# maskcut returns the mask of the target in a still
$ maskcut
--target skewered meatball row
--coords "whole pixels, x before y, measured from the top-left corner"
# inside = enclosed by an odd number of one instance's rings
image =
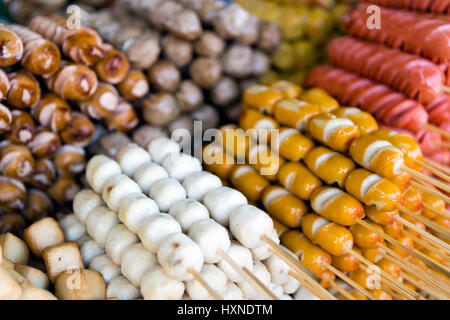
[[[52,42],[44,38],[38,34],[23,26],[12,24],[7,24],[4,28],[14,33],[19,37],[23,44],[23,56],[19,57],[23,67],[32,73],[40,76],[47,77],[57,70],[58,67],[61,60],[61,55],[57,46]],[[1,66],[7,66],[3,62]],[[15,51],[10,51],[11,55]],[[4,58],[6,62],[6,57],[4,57]]]
[[[79,28],[71,30],[67,27],[67,23],[65,19],[55,15],[49,16],[37,16],[32,19],[29,24],[29,28],[57,44],[65,55],[69,57],[75,62],[85,64],[89,66],[96,63],[105,56],[105,52],[102,39],[97,32],[92,29],[86,28]]]
[[[190,230],[189,233],[194,238],[201,244],[209,243],[209,241],[202,241],[201,239],[205,237],[207,238],[211,233],[206,231],[209,227],[214,229],[222,227],[212,220],[205,220],[196,222],[192,226],[193,230],[198,230],[199,234],[195,231]],[[182,226],[188,222],[182,220],[188,218],[187,214],[182,214],[181,209],[186,206],[186,203],[189,203],[195,207],[202,205],[191,200],[181,200],[175,203],[173,207],[169,210],[169,214],[173,213],[179,219],[181,219]],[[213,181],[216,180],[214,188],[216,187],[221,183],[217,178],[213,179],[209,177],[211,175],[204,173],[202,174],[199,172],[193,174],[187,178],[185,182],[183,183],[186,188],[187,186],[188,193],[189,195],[189,190],[196,190],[189,186],[197,179],[202,178],[198,182],[193,185],[198,186],[201,181],[208,181],[208,178]],[[170,140],[164,139],[159,139],[162,141],[158,143],[158,138],[150,144],[149,149],[151,155],[153,150],[160,150],[156,147],[159,145],[173,145],[173,143],[170,143]],[[217,261],[217,253],[214,253],[213,256],[210,255],[218,249],[212,250],[210,247],[209,250],[204,253],[205,259],[210,256],[211,261]],[[211,216],[217,219],[219,217],[223,214],[227,214],[222,209],[222,213],[221,211],[213,213],[211,210]],[[166,169],[173,165],[167,165],[167,155],[162,161],[164,166],[166,166]],[[135,153],[138,151],[137,147],[129,146],[128,150],[134,149]],[[178,147],[174,146],[173,151],[178,152]],[[176,171],[170,173],[174,176],[177,176]],[[224,242],[229,238],[225,237],[226,233],[222,233],[224,234]],[[206,233],[202,234],[199,230],[205,230]],[[152,193],[153,185],[150,190],[150,196]],[[209,206],[206,203],[206,196],[204,202],[207,207]],[[132,158],[136,159],[138,158],[136,155]],[[223,221],[225,221],[227,217],[223,217]],[[217,194],[212,199],[216,197],[221,194]],[[244,203],[246,203],[245,197],[243,199]],[[144,159],[144,154],[142,154],[142,158]],[[209,203],[212,203],[211,200],[209,200]],[[188,227],[183,227],[184,230]],[[157,160],[155,161],[161,161],[161,159]],[[264,251],[269,252],[267,249]],[[159,155],[159,152],[155,154]],[[207,252],[211,252],[208,255]],[[120,158],[120,153],[118,155]],[[141,152],[143,151],[141,148]],[[216,227],[213,226],[216,225]]]

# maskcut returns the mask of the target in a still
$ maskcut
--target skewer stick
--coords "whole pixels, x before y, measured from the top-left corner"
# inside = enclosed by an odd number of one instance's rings
[[[410,210],[404,207],[400,207],[399,210],[403,213],[409,216],[422,223],[428,227],[438,232],[447,238],[450,239],[450,231],[447,229],[441,226],[432,220],[413,212]]]
[[[449,185],[437,180],[430,177],[412,169],[406,166],[403,166],[403,170],[409,173],[412,177],[417,179],[417,180],[421,181],[421,180],[429,183],[432,185],[437,187],[447,192],[450,192],[450,187]]]
[[[318,293],[316,288],[313,285],[306,281],[299,275],[295,272],[291,270],[288,273],[288,274],[302,284],[302,286],[303,286],[312,293],[316,295],[318,297],[325,300],[332,300],[327,297],[325,298]]]
[[[433,125],[426,123],[428,124],[424,124],[424,128],[425,128],[432,131],[436,132],[440,134],[444,137],[450,138],[450,133],[440,128]]]
[[[446,141],[441,141],[441,144],[445,147],[449,149],[450,149],[450,143]]]
[[[358,223],[376,234],[380,236],[384,239],[399,247],[414,257],[422,261],[433,268],[441,272],[447,276],[450,276],[450,271],[448,268],[436,261],[435,261],[418,250],[414,250],[404,245],[400,242],[392,237],[380,231],[366,222],[362,220],[358,222]],[[362,256],[355,252],[351,254],[357,254],[357,256],[355,257]],[[361,258],[365,259],[364,257]]]
[[[450,182],[450,176],[443,172],[424,162],[421,161],[417,161],[415,162],[435,175],[441,178],[447,182]]]
[[[380,280],[402,294],[409,299],[413,300],[420,299],[424,299],[422,296],[408,287],[407,287],[387,273],[379,268],[379,267],[375,265],[380,272],[381,279]],[[352,249],[346,248],[347,252],[357,258],[367,266],[373,266],[374,264],[364,257]],[[364,271],[368,268],[362,265],[360,266]]]
[[[413,241],[429,250],[435,254],[440,256],[444,259],[447,259],[448,261],[449,257],[446,254],[440,251],[435,247],[428,242],[421,239],[416,236],[410,232],[406,231],[404,231],[405,235],[412,239]]]
[[[342,295],[344,296],[349,300],[356,300],[348,291],[343,288],[338,284],[335,281],[331,280],[330,283],[331,287],[335,289],[337,291]]]
[[[450,220],[450,212],[449,212],[445,210],[440,210],[436,209],[430,205],[426,203],[423,203],[423,207],[442,217],[448,220]]]
[[[390,295],[396,300],[407,300],[406,298],[395,292],[391,290],[385,286],[381,286],[381,289],[388,293]]]
[[[307,273],[302,270],[302,266],[299,261],[295,259],[281,247],[271,239],[264,235],[261,239],[269,245],[273,253],[279,257],[282,260],[298,274],[302,277],[302,281],[299,282],[303,285],[303,282],[308,282],[314,286],[316,290],[313,292],[316,296],[321,297],[326,300],[336,300],[336,298],[318,283],[311,278]]]
[[[423,162],[433,167],[434,167],[447,174],[450,175],[450,168],[448,168],[448,167],[436,162],[433,160],[426,158],[424,158]],[[420,165],[420,162],[416,161],[419,165]]]
[[[437,280],[441,285],[445,285],[447,290],[450,290],[450,280],[446,276],[439,272],[434,269],[431,268],[418,262],[416,258],[416,260],[412,259],[408,259],[412,264],[425,273]]]
[[[410,182],[411,186],[412,186],[424,192],[426,192],[446,202],[446,203],[450,203],[450,197],[449,197],[438,191],[415,181],[412,181]]]
[[[243,267],[243,271],[257,283],[258,283],[259,287],[263,288],[272,298],[274,300],[279,300],[279,297],[278,297],[262,282],[253,274],[247,269],[249,268]]]
[[[211,287],[201,276],[197,271],[191,268],[190,267],[189,271],[193,276],[203,287],[215,300],[224,300],[224,298],[218,293],[213,289]]]
[[[412,275],[420,279],[424,282],[422,287],[427,288],[426,292],[434,292],[442,298],[447,298],[447,293],[440,288],[438,283],[437,283],[432,279],[429,278],[422,273],[417,271],[415,267],[413,266],[407,261],[390,249],[384,246],[380,245],[382,249],[381,253],[385,259],[386,258],[390,260]]]
[[[375,297],[368,291],[364,288],[335,267],[325,262],[324,261],[324,266],[329,270],[334,273],[340,278],[351,286],[353,287],[359,291],[364,295],[370,299],[375,301]]]
[[[444,296],[442,296],[438,293],[432,290],[431,290],[427,287],[423,286],[423,284],[412,277],[408,274],[402,271],[401,272],[401,276],[406,280],[411,283],[416,287],[426,292],[436,299],[446,300],[449,299]]]
[[[413,230],[417,232],[432,242],[436,243],[447,251],[449,251],[450,249],[450,245],[449,245],[445,242],[429,233],[421,229],[414,224],[412,223],[400,216],[397,216],[395,219],[400,222],[404,225]]]
[[[273,300],[275,295],[271,292],[269,293],[270,290],[266,288],[261,287],[258,282],[256,282],[253,278],[248,276],[246,272],[225,252],[221,249],[217,252],[233,269],[253,287],[253,289],[257,291],[260,295],[266,299],[271,300]],[[265,290],[267,289],[268,291]]]
[[[450,232],[447,228],[443,227],[434,221],[412,211],[404,207],[399,208],[399,210],[403,213],[409,216],[422,223],[426,226],[433,230],[438,232],[443,236],[448,239],[450,239]]]

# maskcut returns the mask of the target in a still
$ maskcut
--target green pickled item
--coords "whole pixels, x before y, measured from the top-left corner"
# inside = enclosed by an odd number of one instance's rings
[[[286,71],[290,70],[296,66],[296,57],[292,46],[288,43],[284,42],[285,43],[282,43],[277,51],[273,53],[272,58],[272,63],[277,69],[282,71]]]
[[[328,11],[324,9],[320,8],[314,8],[309,12],[308,31],[308,35],[309,39],[315,43],[320,43],[325,41],[327,36],[333,29],[335,25],[334,19],[332,14]]]
[[[313,66],[317,61],[317,50],[313,42],[306,40],[298,41],[293,45],[293,50],[295,57],[296,67],[301,68],[307,68]]]

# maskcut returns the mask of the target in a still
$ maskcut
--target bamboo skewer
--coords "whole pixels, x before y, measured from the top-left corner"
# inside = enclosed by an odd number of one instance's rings
[[[400,222],[404,225],[413,230],[417,232],[421,235],[428,239],[430,241],[435,243],[444,249],[445,249],[447,253],[450,249],[450,245],[440,239],[425,231],[421,229],[414,224],[412,223],[400,216],[397,216],[395,219]]]
[[[430,279],[417,271],[415,267],[398,255],[393,251],[386,247],[380,246],[382,250],[381,254],[386,258],[390,260],[412,275],[420,279],[421,278],[424,283],[423,286],[427,288],[426,292],[434,292],[442,298],[448,298],[447,293],[440,288],[438,283],[435,282],[434,279]]]
[[[330,283],[331,287],[335,289],[337,291],[342,295],[344,296],[349,300],[356,300],[349,292],[340,286],[336,282],[332,280]]]
[[[329,270],[334,273],[340,278],[351,286],[358,290],[359,291],[364,295],[370,299],[375,300],[375,297],[368,291],[353,280],[347,276],[342,272],[333,266],[325,262],[324,263],[325,267]]]
[[[228,254],[221,249],[217,252],[233,269],[253,287],[260,295],[266,299],[270,300],[274,300],[275,295],[267,288],[260,286],[258,282],[254,280],[255,279],[251,277],[232,259],[230,258]]]
[[[438,293],[432,290],[431,290],[427,287],[423,286],[423,284],[412,277],[408,274],[402,271],[401,274],[402,277],[406,280],[411,283],[416,287],[426,292],[436,299],[447,300],[449,299],[444,296],[442,296]]]
[[[425,299],[421,295],[407,287],[382,270],[378,268],[380,271],[381,281],[394,287],[398,291],[408,298],[413,300],[418,299]],[[368,260],[364,257],[352,249],[346,249],[348,253],[352,255],[368,266],[374,265]],[[362,269],[366,270],[367,268],[361,265]]]
[[[401,208],[398,208],[401,212],[422,223],[427,226],[427,227],[436,231],[440,233],[445,236],[445,237],[450,239],[450,231],[447,229],[441,226],[432,220],[418,214],[404,207],[399,207]]]
[[[441,272],[447,276],[450,276],[450,271],[448,268],[436,261],[435,261],[421,252],[410,248],[404,245],[400,242],[392,237],[380,231],[366,222],[361,220],[358,223],[376,234],[380,236],[384,239],[399,247],[411,255],[418,259],[422,261],[433,268],[434,268]]]
[[[442,182],[432,178],[419,172],[412,169],[406,166],[403,166],[403,170],[410,174],[413,178],[418,180],[427,182],[447,192],[450,192],[450,186]]]
[[[423,162],[433,167],[434,167],[447,174],[450,175],[450,168],[448,168],[448,167],[438,163],[430,159],[426,158],[424,158]],[[420,165],[420,162],[416,161],[419,165]]]
[[[253,274],[245,267],[244,266],[243,271],[257,283],[258,283],[259,287],[263,288],[272,298],[274,300],[279,300],[279,297],[278,297],[263,283]]]
[[[213,289],[211,287],[201,276],[197,271],[191,268],[189,271],[193,276],[195,280],[197,280],[210,295],[216,300],[224,300],[224,298],[218,293]]]
[[[444,259],[449,259],[449,256],[448,256],[444,253],[440,251],[430,243],[419,238],[410,232],[406,231],[404,231],[405,235],[412,239],[413,241],[429,250],[435,254],[440,256]]]
[[[385,291],[390,295],[396,300],[407,300],[406,298],[395,292],[391,290],[385,286],[381,286],[381,289]]]
[[[450,220],[450,212],[441,210],[438,210],[434,208],[430,205],[426,203],[423,203],[423,207],[442,217],[448,220]]]
[[[426,169],[435,175],[441,178],[447,182],[450,182],[450,176],[443,172],[424,162],[418,161],[415,162],[419,164],[419,165]]]
[[[398,208],[401,212],[409,216],[422,223],[428,227],[440,233],[446,237],[446,238],[450,238],[450,231],[445,228],[439,225],[435,222],[427,218],[415,213],[410,210],[402,206]]]
[[[449,197],[438,191],[422,184],[415,181],[412,181],[410,182],[411,186],[412,186],[424,192],[426,192],[446,202],[446,203],[450,203],[450,197]]]
[[[442,85],[442,90],[447,93],[450,93],[450,87],[448,86]]]
[[[302,284],[302,286],[303,286],[312,293],[313,293],[318,297],[324,300],[334,300],[336,299],[331,299],[328,297],[326,297],[320,293],[318,293],[316,288],[310,283],[303,278],[295,272],[291,270],[290,270],[288,274]]]
[[[441,144],[448,149],[450,149],[450,142],[445,141],[441,141]]]
[[[440,128],[433,125],[426,123],[428,124],[424,124],[424,128],[425,128],[438,133],[442,135],[444,137],[450,138],[450,133]]]
[[[299,275],[302,280],[300,283],[304,282],[308,282],[315,288],[315,292],[312,292],[319,297],[323,297],[323,299],[328,300],[336,300],[336,298],[318,283],[311,278],[306,272],[302,270],[302,267],[299,261],[295,259],[288,253],[271,239],[264,235],[261,240],[265,241],[271,248],[272,252],[278,256],[282,260],[291,268]]]

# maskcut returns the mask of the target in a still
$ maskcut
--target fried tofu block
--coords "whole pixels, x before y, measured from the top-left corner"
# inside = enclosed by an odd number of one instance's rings
[[[58,223],[55,219],[49,217],[38,221],[32,224],[32,225],[25,229],[24,237],[26,242],[35,256],[41,259],[42,255],[42,251],[47,248],[53,246],[63,243],[65,240],[63,232],[60,227]]]
[[[16,271],[28,280],[32,286],[37,287],[43,289],[48,289],[49,283],[49,279],[47,275],[47,274],[36,268],[29,266],[21,264],[17,264],[14,266],[14,270]]]
[[[58,274],[64,271],[69,270],[74,270],[83,268],[82,258],[78,247],[75,242],[67,242],[61,244],[46,248],[43,252],[42,256],[46,267],[49,278],[53,282]]]
[[[0,265],[0,300],[19,300],[22,294],[22,289],[8,270],[8,269]]]
[[[29,259],[29,249],[26,243],[21,239],[9,232],[4,234],[0,235],[0,245],[2,248],[2,253],[4,258],[16,264],[18,263],[23,264],[27,264]]]
[[[103,300],[106,296],[106,284],[101,274],[95,271],[87,269],[82,269],[78,270],[70,270],[62,272],[56,277],[55,286],[55,293],[59,300]]]

